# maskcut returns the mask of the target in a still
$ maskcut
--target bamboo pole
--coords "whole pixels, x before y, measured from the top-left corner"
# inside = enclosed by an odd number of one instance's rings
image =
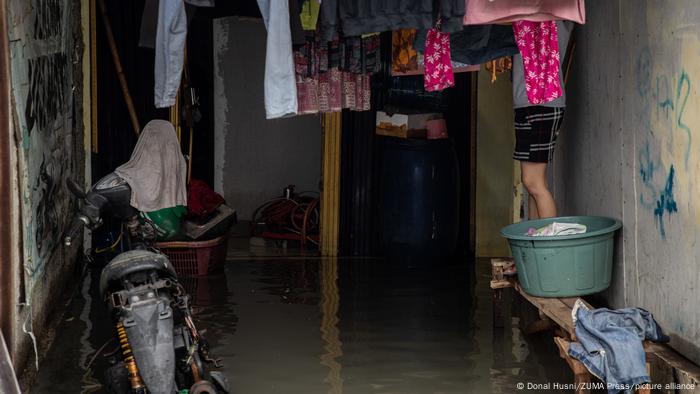
[[[321,217],[320,230],[320,251],[323,256],[337,256],[338,252],[340,197],[340,179],[341,139],[341,112],[322,114],[322,138],[323,142],[322,163]]]
[[[98,3],[110,49],[115,67],[126,104],[134,131],[134,133],[138,136],[140,132],[140,127],[131,96],[129,92],[128,85],[123,70],[110,22],[107,13],[106,5],[104,0],[98,0]]]

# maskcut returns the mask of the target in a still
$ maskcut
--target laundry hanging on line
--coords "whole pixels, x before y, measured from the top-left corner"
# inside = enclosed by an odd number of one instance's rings
[[[175,105],[183,71],[188,20],[185,3],[200,7],[213,7],[215,4],[214,0],[188,0],[184,2],[180,0],[145,0],[140,30],[139,47],[155,48],[154,74],[154,104],[156,108],[165,108]]]
[[[560,57],[557,36],[557,26],[554,21],[540,22],[518,21],[513,23],[513,29],[515,33],[516,41],[521,53],[525,75],[525,87],[529,102],[533,104],[541,104],[553,101],[562,96],[562,89],[560,81]]]
[[[267,31],[264,88],[266,118],[270,119],[286,117],[296,115],[298,110],[297,93],[297,86],[295,76],[295,69],[290,26],[289,2],[280,0],[257,0]]]
[[[327,42],[321,41],[320,35],[308,40],[306,45],[295,51],[295,59],[298,99],[298,114],[305,114],[322,112],[335,112],[344,109],[359,111],[365,111],[370,109],[370,75],[380,71],[381,67],[379,35],[372,35],[365,37],[353,37]]]
[[[558,70],[558,78],[561,89],[561,95],[554,100],[537,104],[530,101],[530,95],[527,90],[527,84],[532,83],[530,79],[532,75],[528,76],[524,67],[524,59],[519,53],[513,56],[512,76],[513,84],[513,108],[521,108],[536,105],[547,107],[566,107],[566,94],[563,85],[563,74],[561,66],[561,60]],[[567,48],[570,36],[574,27],[574,23],[567,21],[556,21],[557,33],[557,44],[559,51],[559,60],[563,59],[566,55]]]
[[[568,20],[580,24],[585,24],[585,5],[584,0],[471,0],[466,0],[465,8],[464,25],[478,25],[513,22],[521,20],[540,22],[556,20]]]
[[[501,57],[514,55],[520,52],[515,42],[514,33],[511,26],[495,25],[479,25],[477,26],[464,26],[463,30],[450,33],[450,38],[451,58],[453,62],[457,62],[468,65],[478,65]],[[417,32],[415,43],[415,49],[419,52],[424,52],[425,48],[425,38],[427,33],[424,29]]]
[[[432,28],[436,17],[442,19],[442,31],[449,32],[461,30],[465,7],[464,0],[439,0],[435,3],[431,0],[388,0],[380,2],[373,0],[323,0],[320,9],[320,31],[322,39],[329,40],[335,38],[338,32],[343,36],[359,36],[367,33],[405,29],[427,29]]]

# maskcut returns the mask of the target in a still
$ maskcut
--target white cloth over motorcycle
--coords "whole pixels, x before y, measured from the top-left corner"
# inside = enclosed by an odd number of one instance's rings
[[[132,189],[130,204],[139,211],[150,212],[179,205],[187,206],[186,177],[186,164],[182,154],[174,127],[170,122],[163,120],[152,120],[144,128],[139,137],[131,156],[130,160],[116,169],[115,173],[126,181]]]

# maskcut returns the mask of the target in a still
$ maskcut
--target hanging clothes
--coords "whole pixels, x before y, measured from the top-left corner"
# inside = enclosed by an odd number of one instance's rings
[[[295,48],[306,43],[306,33],[302,23],[300,7],[298,0],[288,0],[289,4],[289,18],[290,30],[292,39],[292,43]]]
[[[156,45],[156,40],[157,28],[159,21],[159,0],[145,0],[142,14],[139,38],[139,47],[155,49]],[[197,7],[215,7],[215,0],[185,0],[186,3]]]
[[[191,5],[199,7],[215,7],[215,0],[185,0],[185,2]]]
[[[129,161],[117,168],[114,172],[128,183],[132,190],[130,205],[136,209],[145,212],[151,212],[173,207],[187,205],[186,176],[187,169],[173,125],[169,122],[164,120],[153,120],[146,124],[138,139]]]
[[[158,22],[156,32],[154,74],[154,103],[156,108],[162,108],[169,107],[175,104],[184,64],[184,51],[187,33],[187,17],[184,2],[177,0],[160,0],[158,6]]]
[[[471,0],[466,0],[465,8],[464,25],[477,25],[512,22],[522,20],[537,22],[556,20],[566,20],[585,25],[585,5],[584,0]]]
[[[450,33],[450,39],[451,57],[452,61],[470,65],[479,65],[500,57],[509,56],[519,53],[519,49],[515,43],[514,33],[511,26],[491,25],[479,25],[475,26],[464,26],[464,29],[458,32]],[[419,52],[425,52],[425,39],[428,33],[424,30],[420,30],[417,34],[415,41],[415,49]]]
[[[554,21],[542,22],[519,21],[513,23],[516,41],[521,53],[525,75],[525,89],[530,103],[537,105],[553,101],[562,96],[562,90],[560,76],[560,57],[557,36],[557,26]]]
[[[304,30],[309,31],[316,31],[318,19],[320,11],[320,4],[319,0],[303,0],[300,15],[301,24]]]
[[[513,86],[513,107],[518,108],[527,107],[533,105],[529,100],[526,88],[526,76],[523,63],[523,58],[519,53],[513,56],[513,68],[512,72]],[[566,21],[556,21],[557,31],[557,42],[560,54],[559,59],[565,58],[569,40],[574,27],[574,23]],[[566,95],[563,82],[563,74],[560,60],[559,77],[559,84],[562,88],[562,93],[560,97],[552,101],[539,104],[540,106],[549,107],[566,107]]]
[[[158,22],[159,4],[159,0],[145,0],[143,9],[140,29],[139,42],[138,47],[155,49],[155,46]]]
[[[322,40],[331,41],[339,30],[343,36],[359,36],[370,33],[406,29],[426,29],[431,28],[436,17],[442,18],[443,32],[461,31],[465,9],[465,4],[464,0],[414,0],[323,0],[320,9],[320,30]]]
[[[410,71],[418,69],[418,54],[415,48],[416,42],[416,37],[417,33],[415,29],[400,29],[392,32],[392,71],[397,73]]]
[[[295,52],[295,65],[297,81],[298,103],[298,113],[302,114],[336,112],[345,109],[360,111],[370,110],[370,98],[371,94],[370,75],[380,71],[380,47],[378,34],[366,37],[349,37],[340,41],[322,42],[320,36],[308,41],[306,45]]]
[[[339,28],[338,23],[338,0],[322,0],[319,12],[319,24],[318,28],[319,38],[320,42],[329,42],[338,38],[338,32]]]
[[[454,77],[451,59],[450,58],[450,37],[448,33],[441,32],[438,28],[428,29],[425,47],[424,64],[425,69],[424,74],[424,85],[426,92],[439,91],[454,86]]]
[[[297,99],[295,72],[290,25],[289,6],[288,1],[272,0],[257,0],[268,33],[267,37],[264,88],[266,119],[272,119],[296,115],[298,106]]]

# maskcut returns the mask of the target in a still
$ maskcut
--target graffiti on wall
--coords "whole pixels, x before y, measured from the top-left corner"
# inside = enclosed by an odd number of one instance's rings
[[[30,83],[25,105],[25,119],[28,131],[31,133],[35,126],[39,130],[49,130],[54,120],[60,117],[66,106],[64,93],[67,87],[67,69],[69,65],[65,53],[57,53],[50,55],[42,56],[28,60],[27,66]]]
[[[9,4],[12,24],[10,28],[11,61],[16,110],[22,137],[21,159],[24,163],[21,186],[23,195],[22,216],[24,230],[25,271],[28,279],[27,291],[31,292],[34,283],[44,272],[60,244],[61,235],[71,219],[72,202],[65,189],[65,179],[76,171],[76,158],[74,145],[83,141],[74,135],[72,90],[73,70],[72,54],[73,42],[71,18],[80,17],[72,14],[68,0],[11,0]]]
[[[636,79],[638,91],[647,106],[647,111],[639,112],[648,128],[647,141],[638,152],[639,176],[642,186],[639,192],[639,204],[652,214],[661,239],[666,238],[666,222],[670,223],[671,217],[680,211],[674,192],[679,180],[678,168],[671,162],[666,164],[662,159],[661,150],[666,153],[665,157],[682,162],[682,171],[688,172],[693,140],[692,130],[686,119],[688,102],[692,91],[692,82],[689,73],[682,67],[678,73],[654,73],[653,62],[649,49],[645,48],[641,51],[636,64]],[[687,185],[692,191],[692,185]]]

